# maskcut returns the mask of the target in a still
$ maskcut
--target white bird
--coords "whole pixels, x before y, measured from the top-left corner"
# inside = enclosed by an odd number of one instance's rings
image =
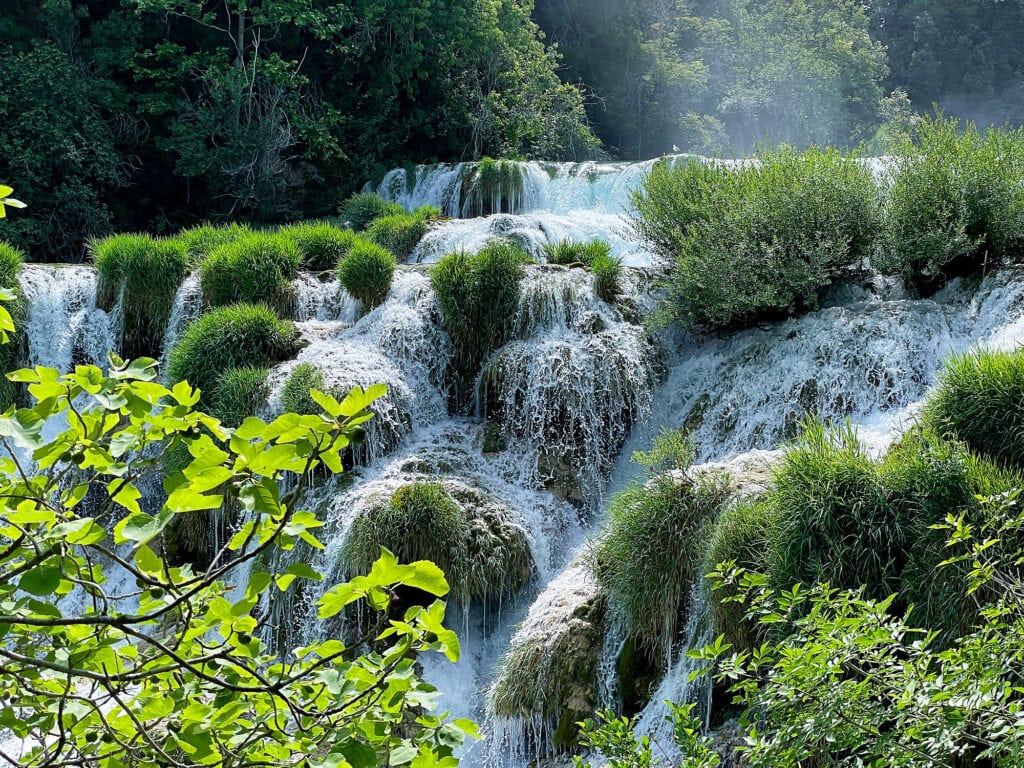
[[[674,153],[680,153],[681,151],[679,147],[675,145],[674,144],[672,149]]]

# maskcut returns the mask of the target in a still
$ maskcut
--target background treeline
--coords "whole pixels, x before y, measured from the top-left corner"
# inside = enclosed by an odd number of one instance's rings
[[[870,146],[880,152],[892,130],[906,127],[936,103],[949,114],[986,124],[1020,121],[1024,0],[934,3],[923,0],[568,0],[268,0],[7,0],[0,11],[0,178],[14,185],[33,213],[5,223],[1,234],[40,261],[79,260],[88,239],[114,230],[172,231],[203,219],[276,222],[331,213],[347,195],[387,168],[418,162],[477,159],[486,156],[562,159],[653,157],[672,150],[746,152],[761,140]]]

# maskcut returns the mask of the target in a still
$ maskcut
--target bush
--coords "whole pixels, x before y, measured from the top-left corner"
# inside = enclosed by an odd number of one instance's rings
[[[283,411],[287,413],[297,413],[307,415],[317,415],[323,410],[311,397],[310,390],[324,391],[325,382],[322,370],[309,363],[300,363],[293,368],[283,388],[280,400]]]
[[[378,218],[366,229],[366,237],[370,240],[387,249],[399,259],[404,260],[412,254],[416,247],[429,230],[427,214],[420,212],[410,214],[406,213],[391,215]]]
[[[668,296],[662,307],[662,320],[679,322],[694,331],[712,331],[790,315],[816,308],[822,291],[843,275],[862,266],[875,250],[879,229],[877,190],[870,170],[835,150],[812,149],[801,153],[785,147],[759,151],[756,163],[733,166],[694,162],[656,164],[633,198],[635,233],[658,255],[673,265],[667,282]]]
[[[936,289],[950,277],[982,270],[986,263],[993,267],[1006,260],[1019,258],[1024,252],[1024,188],[1019,181],[1024,177],[1024,134],[1018,129],[995,129],[983,134],[973,125],[960,133],[957,121],[940,117],[925,119],[917,129],[916,140],[906,139],[899,148],[885,209],[885,248],[876,263],[883,272],[901,275],[926,293]]]
[[[1005,466],[1024,469],[1024,350],[1009,352],[980,350],[950,357],[940,374],[937,387],[929,397],[921,415],[922,422],[937,434],[963,441],[973,450]]]
[[[756,500],[743,500],[723,512],[712,528],[704,572],[709,574],[725,562],[734,562],[737,567],[756,572],[767,573],[769,550],[772,533],[772,515],[768,505]],[[735,652],[754,649],[763,639],[754,621],[745,618],[746,608],[743,604],[729,601],[739,592],[734,583],[713,590],[710,596],[710,604],[715,636],[722,635]]]
[[[294,300],[294,289],[291,282],[297,275],[300,262],[299,252],[291,238],[278,234],[251,233],[240,236],[230,243],[215,248],[200,267],[200,277],[204,295],[209,304],[214,307],[238,303],[265,303],[284,315],[289,314]]]
[[[193,270],[199,267],[214,249],[220,246],[232,243],[240,237],[252,233],[251,229],[245,225],[235,223],[225,226],[216,226],[206,223],[180,232],[175,239],[184,244],[187,254],[189,268]]]
[[[400,205],[385,200],[379,194],[355,194],[340,207],[339,213],[341,218],[356,232],[364,231],[374,220],[386,216],[403,214],[404,210]]]
[[[293,323],[280,320],[270,308],[262,305],[239,304],[215,310],[201,317],[187,328],[169,356],[167,374],[171,382],[186,380],[202,391],[202,402],[205,408],[216,401],[220,383],[225,373],[234,368],[268,366],[294,355],[299,349],[298,331]]]
[[[452,490],[439,483],[419,482],[398,488],[393,494],[374,503],[354,521],[343,545],[343,557],[347,567],[358,574],[365,574],[380,555],[382,547],[389,549],[403,562],[413,559],[425,559],[438,565],[445,573],[451,587],[452,597],[464,604],[512,594],[520,589],[533,572],[533,563],[525,531],[511,520],[511,513],[504,508],[489,502],[480,494],[467,487],[453,486]]]
[[[485,357],[503,344],[511,333],[520,295],[520,284],[528,257],[517,245],[498,241],[474,256],[461,252],[446,255],[431,270],[431,281],[443,313],[445,327],[456,349],[456,367],[464,384],[474,377]]]
[[[212,414],[229,426],[237,427],[247,418],[255,415],[265,404],[270,391],[267,380],[269,371],[264,367],[246,366],[230,369],[222,375],[213,401]]]
[[[5,410],[16,403],[18,388],[16,384],[7,379],[6,374],[14,371],[21,367],[20,356],[24,334],[24,324],[27,312],[24,296],[18,279],[22,269],[24,256],[22,252],[4,241],[0,241],[0,287],[13,291],[16,299],[4,303],[4,307],[10,314],[17,330],[11,335],[8,343],[0,346],[0,411]]]
[[[305,222],[281,228],[280,234],[290,238],[295,243],[300,255],[300,263],[303,268],[314,271],[323,271],[334,270],[349,252],[359,238],[353,231],[339,228],[327,223],[319,222]]]
[[[353,245],[349,253],[338,266],[338,276],[341,283],[352,296],[359,300],[368,311],[384,302],[390,290],[397,262],[391,252],[373,242],[359,241]]]
[[[90,247],[92,257],[100,276],[98,302],[111,308],[123,290],[123,317],[121,354],[130,359],[144,356],[159,357],[163,338],[178,289],[188,272],[187,253],[185,244],[176,239],[158,240],[144,234],[118,234],[94,243]]]
[[[608,592],[610,609],[619,614],[628,632],[656,663],[668,656],[675,638],[685,626],[691,587],[700,576],[710,528],[730,496],[728,484],[720,478],[691,479],[682,474],[659,475],[645,484],[635,485],[616,497],[610,507],[606,533],[595,549],[596,573]]]

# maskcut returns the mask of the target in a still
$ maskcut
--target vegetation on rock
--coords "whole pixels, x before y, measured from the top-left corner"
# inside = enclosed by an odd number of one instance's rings
[[[294,300],[294,289],[291,282],[297,275],[300,264],[300,252],[291,238],[282,234],[251,233],[242,235],[231,242],[214,248],[200,267],[200,277],[204,295],[211,306],[220,307],[238,303],[260,303],[268,305],[283,315],[289,314]]]
[[[282,228],[278,233],[291,239],[295,244],[300,256],[300,265],[303,269],[320,272],[334,270],[346,256],[360,238],[353,231],[341,229],[325,222],[303,222]]]
[[[364,310],[369,311],[386,301],[397,265],[394,255],[384,247],[373,242],[360,240],[353,245],[348,254],[339,264],[337,269],[339,280],[348,292],[362,303]]]

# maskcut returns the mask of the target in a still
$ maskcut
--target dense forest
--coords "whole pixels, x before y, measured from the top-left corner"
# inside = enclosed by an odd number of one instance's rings
[[[115,229],[170,231],[203,219],[269,222],[332,214],[341,200],[389,168],[412,164],[497,157],[572,160],[596,158],[645,159],[673,151],[746,154],[760,140],[865,146],[883,152],[888,134],[934,108],[987,125],[1021,121],[1019,41],[1024,40],[1024,2],[963,3],[743,0],[465,0],[435,4],[427,0],[207,2],[200,0],[8,0],[0,12],[0,146],[0,177],[15,186],[34,214],[4,225],[2,235],[40,261],[80,261],[87,240]]]

